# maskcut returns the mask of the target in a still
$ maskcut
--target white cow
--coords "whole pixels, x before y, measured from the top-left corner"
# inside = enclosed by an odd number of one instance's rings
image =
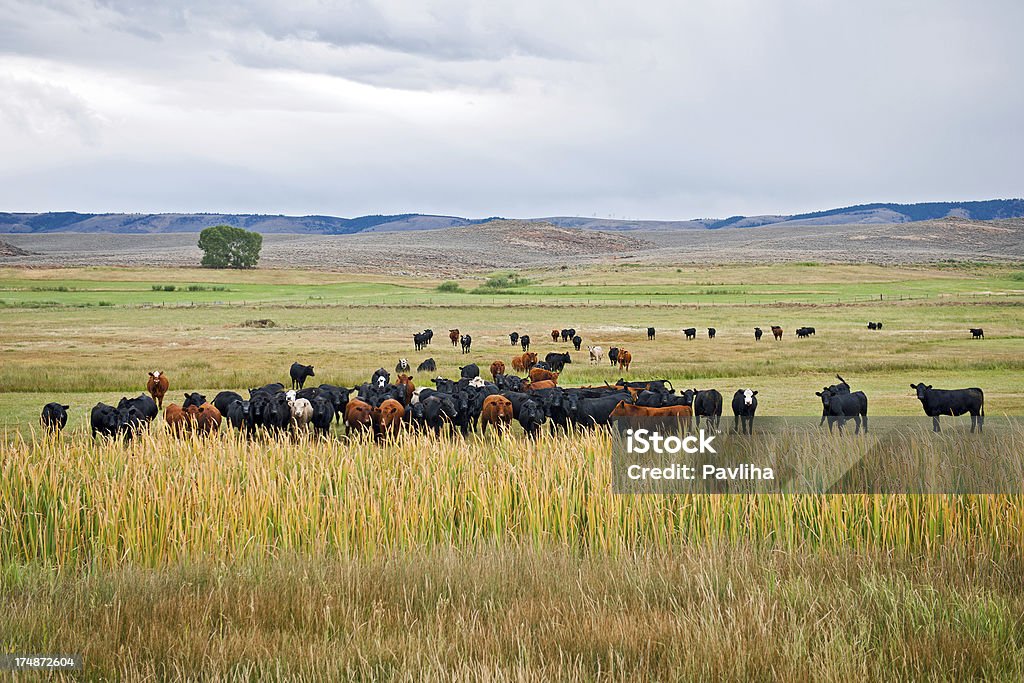
[[[602,362],[603,356],[603,350],[601,346],[588,346],[588,349],[590,357],[590,362],[593,364]]]
[[[307,430],[313,414],[313,408],[311,402],[304,398],[295,398],[293,396],[288,399],[288,404],[291,411],[292,419],[292,425],[296,432]]]

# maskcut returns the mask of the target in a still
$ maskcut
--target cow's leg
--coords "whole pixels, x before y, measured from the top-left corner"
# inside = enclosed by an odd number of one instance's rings
[[[868,432],[868,417],[866,412],[861,415],[861,417],[863,424],[863,430],[866,435]]]
[[[739,432],[740,422],[740,416],[735,414],[734,419],[734,432]],[[745,430],[745,419],[743,426]]]
[[[939,418],[938,416],[933,416],[933,433],[941,433]],[[973,424],[972,426],[972,433],[973,431]]]

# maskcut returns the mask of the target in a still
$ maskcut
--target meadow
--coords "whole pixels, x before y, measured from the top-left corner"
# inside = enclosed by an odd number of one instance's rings
[[[215,272],[186,270],[0,270],[0,566],[0,647],[7,651],[79,651],[86,656],[85,678],[141,679],[660,680],[1020,679],[1024,672],[1024,500],[1018,495],[837,495],[625,496],[612,494],[607,434],[546,435],[532,444],[519,433],[436,440],[407,435],[383,446],[358,440],[247,442],[228,432],[209,440],[175,441],[159,427],[128,446],[88,440],[88,407],[142,391],[147,371],[161,368],[171,379],[170,397],[285,381],[292,360],[316,365],[316,381],[352,385],[405,356],[414,364],[431,355],[447,377],[464,363],[511,359],[508,331],[529,332],[540,354],[570,346],[550,341],[550,329],[575,326],[585,341],[561,379],[567,386],[616,380],[625,373],[586,362],[586,344],[627,347],[635,357],[629,379],[665,377],[679,387],[758,388],[762,415],[817,415],[821,407],[813,393],[839,373],[870,396],[872,415],[921,415],[909,382],[984,388],[988,416],[1017,415],[1024,392],[1024,286],[1017,268],[963,264],[896,268],[805,264],[791,267],[726,266],[707,269],[615,266],[524,271],[528,283],[495,294],[471,293],[485,278],[462,279],[463,293],[439,293],[437,280],[300,271]],[[38,434],[38,411],[50,399],[72,404],[71,423],[60,438]],[[839,457],[855,438],[834,436],[802,444],[825,458]],[[451,326],[474,335],[473,354],[461,355],[445,338]],[[1020,429],[985,442],[992,450],[1021,454]],[[413,352],[411,334],[430,326],[437,334],[425,353]],[[784,341],[753,341],[752,327],[786,327]],[[718,339],[684,340],[680,328],[716,326]],[[926,459],[943,440],[922,439],[907,448]],[[800,325],[815,325],[817,336],[797,341],[791,332]],[[267,318],[275,328],[245,327],[246,320]],[[971,340],[967,327],[985,327],[986,340]],[[884,320],[883,331],[866,330],[868,320]],[[657,341],[645,340],[648,325],[658,327]]]

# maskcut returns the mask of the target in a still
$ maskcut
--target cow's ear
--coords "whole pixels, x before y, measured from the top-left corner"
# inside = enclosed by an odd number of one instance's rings
[[[822,397],[822,392],[815,392],[816,395],[820,397],[821,395]]]
[[[62,408],[66,411],[70,409],[70,406],[68,405],[63,405]]]
[[[152,372],[150,372],[147,374],[151,377],[154,377],[154,372],[150,371]]]
[[[757,389],[752,392],[752,396],[756,396],[758,393]]]
[[[911,388],[916,390],[918,387],[918,385],[916,384],[910,383]]]
[[[926,384],[925,389],[928,390],[932,389],[932,385],[927,385]]]

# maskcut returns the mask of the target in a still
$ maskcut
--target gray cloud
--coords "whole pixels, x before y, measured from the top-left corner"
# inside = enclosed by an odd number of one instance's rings
[[[914,201],[1019,196],[1024,188],[1021,71],[1024,53],[1014,27],[1024,24],[1024,5],[1013,0],[966,4],[952,0],[654,2],[634,6],[577,1],[557,3],[366,0],[275,2],[76,0],[0,0],[0,144],[18,153],[0,159],[0,209],[207,210],[353,214],[375,212],[424,211],[470,215],[548,215],[569,213],[667,218],[807,210],[865,201]],[[121,182],[130,192],[106,191]]]

